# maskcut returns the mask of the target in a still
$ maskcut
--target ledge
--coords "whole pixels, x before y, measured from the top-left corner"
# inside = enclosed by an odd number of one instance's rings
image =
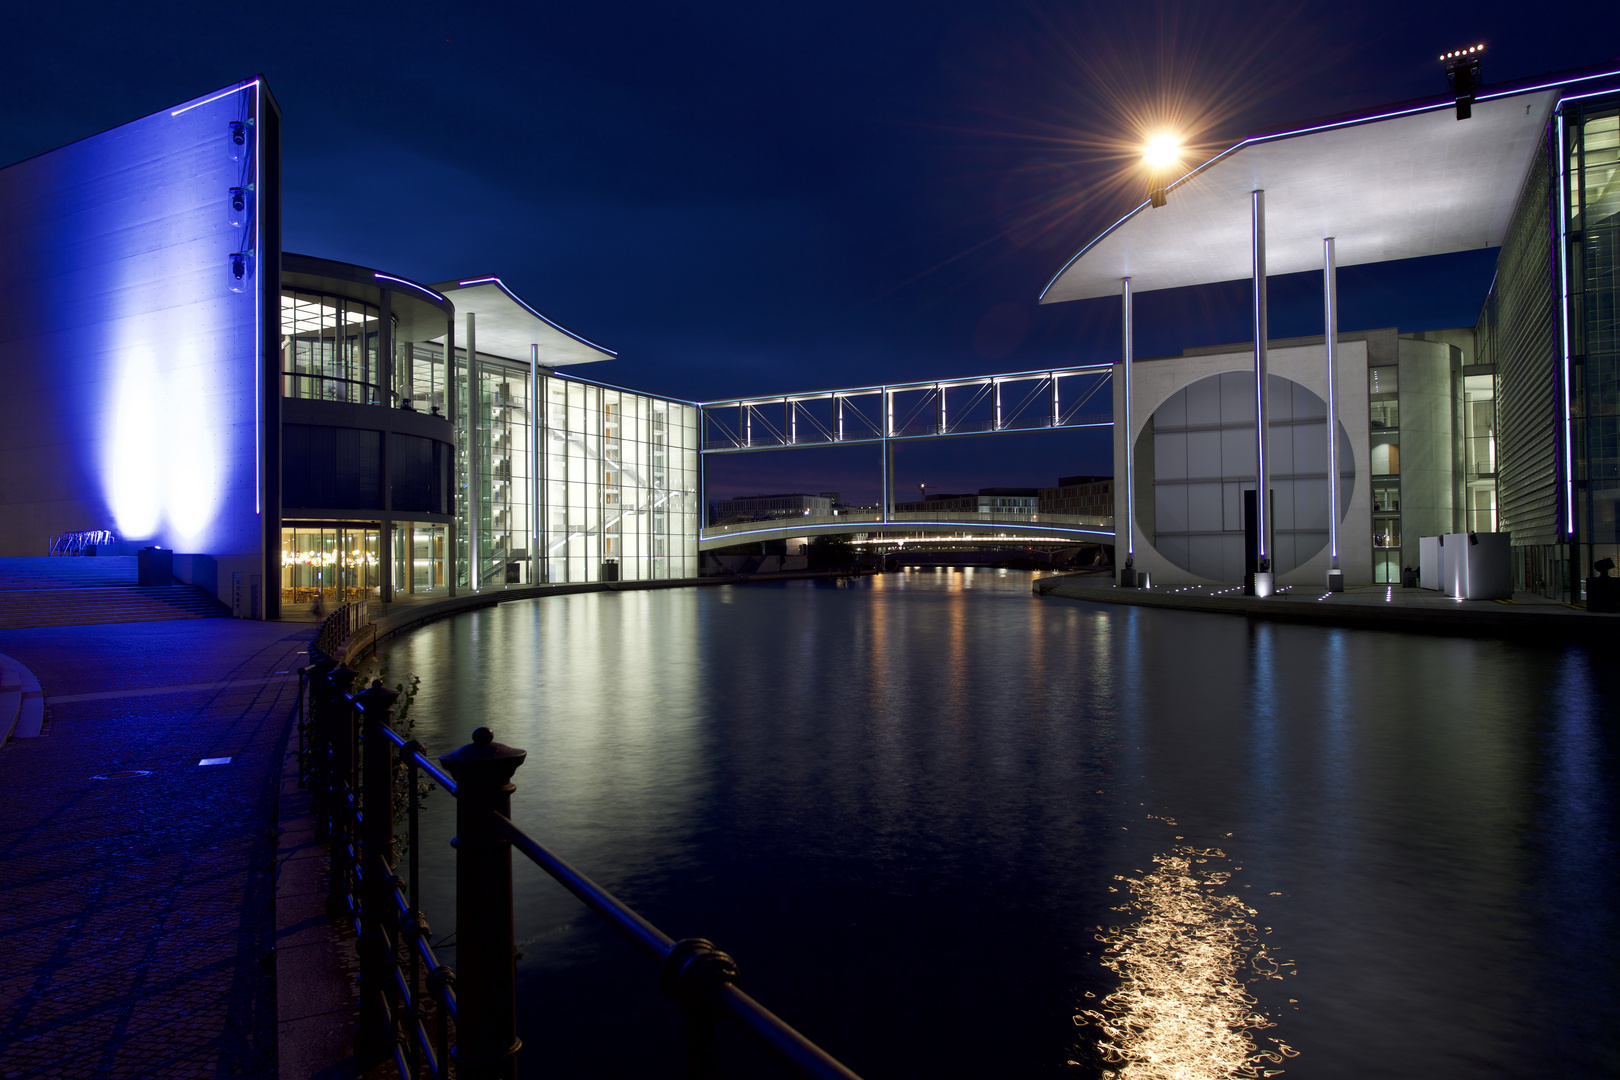
[[[1532,594],[1518,594],[1508,601],[1461,601],[1429,591],[1380,586],[1356,588],[1320,599],[1323,594],[1306,590],[1265,598],[1233,594],[1212,596],[1213,589],[1164,586],[1143,590],[1118,588],[1112,584],[1112,574],[1037,577],[1031,588],[1035,595],[1141,607],[1180,610],[1322,625],[1478,637],[1534,637],[1541,640],[1588,640],[1620,635],[1620,615],[1598,614]]]

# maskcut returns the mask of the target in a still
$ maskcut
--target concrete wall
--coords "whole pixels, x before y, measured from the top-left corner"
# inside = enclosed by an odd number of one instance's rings
[[[1347,510],[1340,519],[1340,563],[1348,585],[1371,583],[1371,529],[1369,476],[1367,369],[1370,344],[1368,335],[1341,341],[1337,353],[1337,402],[1339,423],[1349,441],[1355,474]],[[1212,375],[1253,370],[1253,347],[1243,346],[1193,351],[1181,356],[1140,360],[1133,365],[1133,415],[1130,433],[1120,421],[1114,428],[1115,476],[1124,479],[1126,439],[1136,442],[1149,427],[1153,412],[1177,391]],[[1138,458],[1137,479],[1138,495],[1134,535],[1136,569],[1150,571],[1155,584],[1219,584],[1181,569],[1154,548],[1152,541],[1152,462],[1144,470]],[[1325,399],[1327,392],[1325,347],[1322,343],[1273,343],[1268,353],[1270,373],[1289,379]],[[1325,548],[1279,579],[1279,584],[1322,585],[1332,558]],[[1114,416],[1123,420],[1123,377],[1114,378]],[[1116,507],[1116,527],[1125,528],[1124,507]],[[1116,543],[1116,565],[1124,565],[1124,545]]]
[[[0,170],[0,385],[6,386],[6,422],[0,425],[0,555],[43,555],[53,533],[110,528],[123,542],[212,555],[221,579],[238,572],[267,583],[264,506],[276,502],[262,437],[276,402],[265,403],[264,341],[276,333],[279,285],[278,169],[273,167],[279,128],[268,92],[256,80],[155,114]],[[230,188],[254,188],[243,218],[232,221]],[[230,273],[233,253],[252,250],[243,281]],[[231,122],[244,123],[244,146],[233,148]]]
[[[1456,529],[1454,441],[1457,404],[1460,397],[1454,385],[1454,367],[1460,372],[1461,354],[1456,347],[1443,342],[1402,339],[1398,343],[1398,381],[1402,552],[1402,566],[1417,566],[1419,537],[1442,535]]]

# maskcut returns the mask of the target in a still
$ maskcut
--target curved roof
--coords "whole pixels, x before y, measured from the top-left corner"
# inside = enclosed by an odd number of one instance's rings
[[[1169,185],[1167,206],[1155,208],[1145,201],[1085,246],[1055,276],[1040,296],[1043,303],[1117,295],[1126,276],[1135,293],[1244,279],[1252,274],[1250,192],[1265,190],[1267,271],[1272,276],[1322,268],[1322,239],[1335,237],[1337,264],[1347,266],[1500,246],[1533,155],[1542,145],[1547,123],[1561,97],[1620,85],[1611,66],[1487,89],[1476,96],[1470,120],[1455,120],[1454,98],[1430,99],[1247,138]]]
[[[540,365],[549,368],[616,358],[616,352],[594,343],[555,322],[522,300],[495,275],[442,282],[433,287],[453,302],[457,314],[474,313],[478,353],[528,361],[532,347],[537,345]]]

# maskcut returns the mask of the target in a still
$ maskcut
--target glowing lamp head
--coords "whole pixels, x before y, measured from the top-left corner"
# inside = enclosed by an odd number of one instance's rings
[[[1171,168],[1180,163],[1180,142],[1176,136],[1167,133],[1153,136],[1144,147],[1143,160],[1151,169],[1162,170]]]

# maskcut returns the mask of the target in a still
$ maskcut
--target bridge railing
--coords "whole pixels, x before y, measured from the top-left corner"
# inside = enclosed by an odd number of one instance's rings
[[[687,1016],[687,1076],[707,1080],[718,1076],[717,1028],[722,1018],[742,1029],[797,1075],[825,1080],[858,1080],[857,1075],[736,986],[737,967],[730,957],[705,938],[674,939],[544,846],[511,820],[512,778],[527,753],[496,743],[488,727],[474,730],[472,743],[433,761],[422,744],[394,731],[393,712],[398,693],[377,682],[358,694],[349,693],[358,672],[325,659],[299,672],[308,681],[310,712],[300,716],[301,782],[313,792],[317,839],[329,842],[328,911],[353,924],[360,958],[360,1019],[355,1036],[355,1063],[367,1072],[390,1064],[403,1080],[456,1077],[460,1080],[513,1080],[521,1044],[517,1037],[511,853],[514,849],[556,880],[653,962],[663,990]],[[437,958],[420,904],[420,809],[423,774],[456,800],[457,971]],[[396,831],[402,819],[407,837],[408,880],[397,876]]]
[[[1068,529],[1112,531],[1115,519],[1110,515],[1013,514],[982,513],[975,511],[930,511],[926,512],[891,512],[886,523],[891,527],[908,524],[966,525],[1004,528],[1015,530],[1020,526],[1033,527],[1041,530]],[[832,516],[799,516],[705,526],[701,537],[706,540],[728,535],[756,533],[762,530],[789,530],[799,527],[823,530],[829,527],[848,527],[849,532],[860,532],[873,525],[884,524],[883,516],[876,512],[857,512]]]

